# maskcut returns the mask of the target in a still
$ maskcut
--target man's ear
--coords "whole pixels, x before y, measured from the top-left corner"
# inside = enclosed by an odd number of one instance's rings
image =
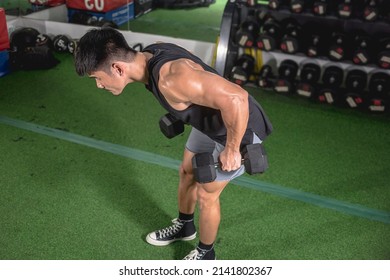
[[[119,62],[113,62],[111,65],[111,72],[112,70],[113,74],[118,74],[116,75],[122,76],[124,72],[124,68],[122,64]]]

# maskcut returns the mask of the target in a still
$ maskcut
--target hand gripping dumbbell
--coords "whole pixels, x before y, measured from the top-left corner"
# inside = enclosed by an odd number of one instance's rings
[[[159,125],[161,131],[166,137],[170,139],[184,132],[184,123],[169,113],[166,114],[160,118]]]
[[[263,173],[268,168],[268,164],[267,155],[264,148],[262,144],[257,143],[245,146],[242,152],[242,162],[245,167],[245,171],[250,175],[258,173]],[[194,155],[192,159],[193,173],[196,181],[200,183],[206,183],[213,182],[216,178],[216,168],[220,168],[220,164],[214,162],[214,159],[211,153],[199,153]]]

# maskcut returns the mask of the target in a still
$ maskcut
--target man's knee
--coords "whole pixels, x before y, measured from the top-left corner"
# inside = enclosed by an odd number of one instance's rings
[[[210,188],[210,182],[207,186],[207,187],[203,184],[198,184],[197,191],[198,207],[199,205],[200,210],[210,208],[215,206],[215,203],[218,203],[220,194],[222,190],[218,188]]]

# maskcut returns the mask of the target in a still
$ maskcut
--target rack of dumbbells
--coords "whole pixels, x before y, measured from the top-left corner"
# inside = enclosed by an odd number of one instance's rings
[[[300,96],[320,103],[329,104],[370,112],[390,112],[390,0],[301,0],[237,1],[231,0],[226,5],[223,16],[215,66],[221,75],[240,85],[256,86],[279,94]]]

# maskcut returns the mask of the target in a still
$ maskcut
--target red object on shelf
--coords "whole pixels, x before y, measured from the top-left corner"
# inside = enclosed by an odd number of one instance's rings
[[[107,12],[118,8],[128,4],[129,3],[134,1],[130,0],[66,0],[66,4],[68,8],[98,12]]]
[[[63,4],[65,4],[66,0],[29,0],[30,3],[34,5],[48,6],[51,7],[57,6]]]
[[[8,31],[6,21],[5,10],[2,8],[0,8],[0,51],[5,50],[10,48],[10,45]]]

